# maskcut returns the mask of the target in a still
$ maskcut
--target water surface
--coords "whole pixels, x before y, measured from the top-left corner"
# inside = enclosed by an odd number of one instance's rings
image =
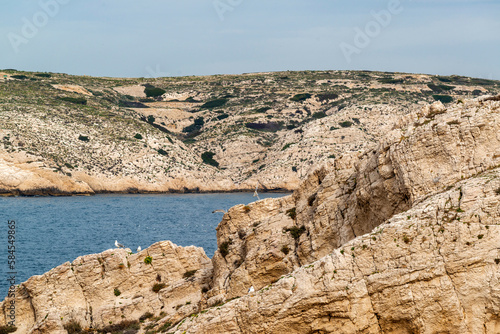
[[[211,214],[216,209],[227,209],[238,204],[247,204],[256,200],[251,193],[226,193],[220,194],[102,195],[84,197],[8,197],[0,198],[0,274],[0,301],[6,295],[8,288],[6,277],[9,270],[7,263],[7,249],[8,243],[7,220],[16,221],[16,261],[17,283],[23,282],[31,276],[41,274],[67,261],[72,261],[79,256],[100,252],[114,247],[115,239],[134,251],[140,246],[144,249],[157,241],[170,240],[178,245],[185,246],[193,245],[203,247],[208,256],[212,257],[216,248],[216,228],[222,217],[222,213]],[[261,198],[286,196],[280,193],[260,193]]]

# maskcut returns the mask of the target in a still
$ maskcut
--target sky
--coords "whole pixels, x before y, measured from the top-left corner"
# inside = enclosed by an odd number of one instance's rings
[[[448,75],[452,74],[500,80],[500,1],[496,0],[188,0],[98,0],[3,0],[0,5],[0,68],[97,76],[126,77],[147,77],[203,75],[295,70],[370,70]]]

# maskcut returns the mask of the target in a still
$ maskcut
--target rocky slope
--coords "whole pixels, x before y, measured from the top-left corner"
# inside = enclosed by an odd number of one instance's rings
[[[177,247],[168,242],[157,244],[137,255],[127,255],[126,251],[116,250],[81,258],[21,284],[16,301],[25,316],[21,333],[64,333],[63,327],[73,321],[111,332],[108,321],[132,326],[121,332],[219,333],[499,333],[500,327],[500,100],[499,96],[443,105],[438,102],[395,120],[392,131],[363,151],[345,154],[311,173],[292,195],[284,198],[262,200],[249,205],[232,207],[224,216],[217,230],[218,250],[210,262],[200,249]],[[167,284],[157,295],[150,289],[158,272]],[[154,254],[152,266],[143,262],[147,253]],[[0,306],[4,313],[0,325],[5,323],[7,298]],[[113,294],[115,287],[123,294],[123,300]],[[197,270],[191,277],[184,277],[184,273]],[[256,292],[246,293],[254,285]],[[141,317],[143,324],[135,323]]]
[[[345,153],[363,151],[391,129],[398,117],[420,109],[423,102],[458,100],[488,93],[500,93],[500,84],[495,81],[454,76],[448,77],[394,73],[339,71],[257,73],[253,74],[149,79],[125,79],[81,77],[59,74],[11,71],[0,72],[0,194],[28,195],[51,194],[85,194],[99,192],[164,192],[253,190],[258,184],[261,189],[295,190],[305,176],[319,165]]]

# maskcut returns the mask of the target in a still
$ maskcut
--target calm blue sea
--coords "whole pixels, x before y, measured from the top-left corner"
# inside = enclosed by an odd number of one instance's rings
[[[107,195],[99,195],[87,197],[10,197],[0,198],[0,300],[5,297],[8,289],[7,275],[8,271],[8,220],[14,220],[16,227],[16,261],[17,283],[23,282],[33,275],[39,275],[67,261],[72,261],[79,256],[100,252],[114,247],[114,239],[135,251],[139,245],[144,249],[157,241],[170,240],[178,245],[185,246],[193,245],[203,247],[208,256],[212,257],[216,248],[216,227],[222,218],[222,213],[211,214],[216,209],[227,209],[238,204],[247,204],[256,200],[251,193],[230,193],[224,194]],[[287,195],[280,193],[262,193],[259,198],[280,197]]]

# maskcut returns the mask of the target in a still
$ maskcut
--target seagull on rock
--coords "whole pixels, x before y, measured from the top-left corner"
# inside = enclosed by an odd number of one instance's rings
[[[137,251],[138,252],[140,252],[142,250],[141,246],[138,246]]]
[[[259,201],[260,199],[260,198],[258,194],[258,185],[259,187],[258,183],[257,185],[254,192],[253,197],[257,197],[258,199]]]
[[[220,212],[225,214],[227,212],[225,210],[220,209],[212,211],[212,213],[215,213]]]
[[[252,286],[248,289],[248,293],[253,293],[255,290],[253,286]]]
[[[123,248],[124,246],[121,244],[117,242],[119,241],[115,240],[115,247],[119,248]]]

